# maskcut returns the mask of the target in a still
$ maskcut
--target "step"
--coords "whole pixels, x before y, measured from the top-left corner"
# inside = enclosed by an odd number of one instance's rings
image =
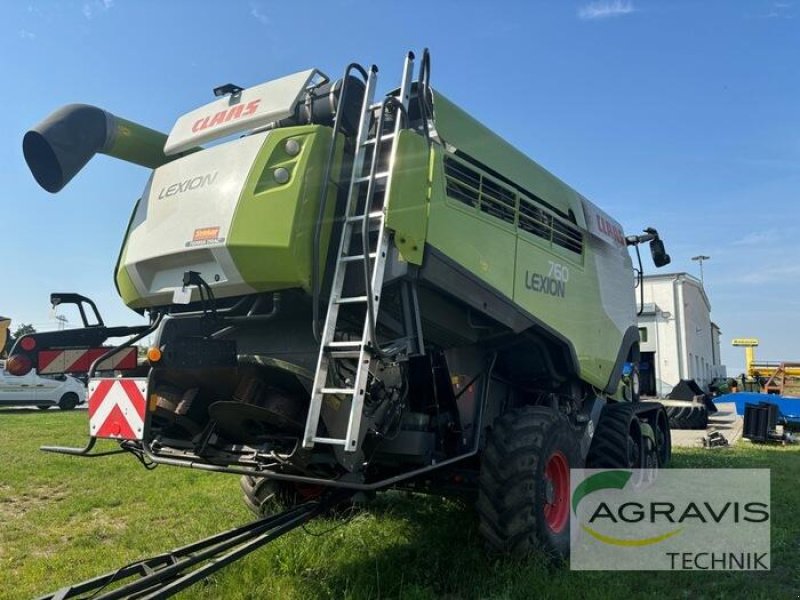
[[[328,350],[328,356],[333,359],[350,359],[354,358],[356,359],[360,358],[361,354],[360,348],[359,350]]]
[[[325,348],[360,348],[363,343],[359,340],[349,340],[347,341],[333,341],[327,344]]]
[[[344,262],[347,263],[357,261],[364,261],[364,254],[361,255],[356,255],[344,256],[340,258],[340,262]],[[368,254],[370,259],[374,259],[377,255],[376,251]]]
[[[370,180],[370,176],[369,175],[360,177],[353,179],[354,183],[362,183],[366,182]],[[388,171],[384,171],[375,173],[374,179],[379,179],[388,177],[389,173]]]
[[[356,392],[354,388],[330,388],[324,387],[320,389],[320,393],[326,395],[330,394],[331,395],[352,395]]]
[[[385,134],[379,138],[381,142],[391,140],[396,136],[393,132],[389,134]],[[368,139],[364,142],[363,142],[362,146],[374,145],[377,138],[372,138]]]
[[[339,298],[334,302],[337,304],[346,304],[365,303],[369,300],[367,296],[355,296],[353,297],[347,297]]]
[[[339,445],[346,446],[346,440],[342,439],[335,438],[319,437],[314,437],[312,442],[319,443],[328,444]]]
[[[364,214],[362,214],[352,216],[345,218],[348,223],[356,222],[362,222],[365,216]],[[367,219],[377,219],[383,217],[383,210],[373,211],[367,214]]]

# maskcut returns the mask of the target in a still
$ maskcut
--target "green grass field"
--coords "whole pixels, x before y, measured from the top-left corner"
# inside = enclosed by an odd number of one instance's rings
[[[180,598],[534,598],[800,598],[800,449],[743,445],[732,450],[676,452],[675,467],[768,467],[772,469],[772,569],[769,573],[645,572],[575,572],[549,566],[536,556],[522,563],[498,559],[485,554],[471,509],[455,501],[393,493],[384,495],[349,520],[321,519],[280,539],[183,593]],[[86,412],[0,410],[0,598],[29,598],[111,570],[133,560],[166,550],[251,520],[241,501],[237,477],[164,467],[148,473],[129,455],[84,459],[42,453],[37,448],[43,444],[83,445],[86,428]]]

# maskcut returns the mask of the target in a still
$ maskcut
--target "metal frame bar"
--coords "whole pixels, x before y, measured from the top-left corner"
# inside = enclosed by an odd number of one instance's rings
[[[111,600],[121,598],[167,598],[197,582],[229,564],[316,517],[327,508],[343,500],[347,495],[339,494],[330,496],[323,501],[302,504],[276,515],[255,521],[170,551],[140,560],[100,576],[61,589],[53,593],[40,597],[39,600],[63,600],[80,597],[88,592],[93,600]],[[135,580],[103,593],[104,589],[114,583],[131,577],[139,577]]]

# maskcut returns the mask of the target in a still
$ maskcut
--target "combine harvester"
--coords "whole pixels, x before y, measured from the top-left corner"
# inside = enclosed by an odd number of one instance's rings
[[[312,69],[246,89],[230,84],[214,89],[217,100],[179,118],[168,136],[83,104],[63,107],[25,135],[23,146],[28,164],[40,186],[55,194],[99,151],[153,170],[130,219],[116,268],[116,285],[124,303],[150,320],[140,327],[106,327],[90,300],[75,294],[53,294],[52,303],[77,303],[85,320],[83,329],[25,336],[16,342],[7,365],[16,373],[42,367],[89,374],[90,440],[85,448],[48,447],[48,451],[91,457],[96,438],[119,439],[119,448],[149,465],[170,465],[240,475],[247,504],[262,520],[60,591],[59,599],[98,592],[111,582],[132,579],[108,597],[170,595],[359,491],[399,488],[439,494],[458,493],[475,499],[482,534],[493,549],[518,556],[537,549],[563,557],[569,549],[569,469],[577,466],[629,468],[665,466],[670,460],[670,430],[664,409],[657,402],[639,402],[636,374],[622,379],[623,364],[639,362],[639,344],[629,246],[648,242],[657,267],[670,261],[654,228],[627,238],[618,222],[486,128],[431,87],[427,50],[415,83],[413,53],[404,62],[399,88],[376,100],[378,69],[351,64],[338,81]],[[135,344],[150,335],[154,340],[145,364],[137,364]],[[103,346],[108,337],[132,336],[116,348]],[[268,515],[276,501],[287,511]],[[122,377],[97,376],[114,368]]]

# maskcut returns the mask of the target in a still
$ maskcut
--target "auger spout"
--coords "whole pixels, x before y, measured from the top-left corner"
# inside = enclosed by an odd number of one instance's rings
[[[23,141],[23,151],[25,159],[36,181],[48,192],[57,193],[83,168],[97,152],[149,168],[155,168],[179,157],[181,155],[165,156],[163,149],[168,135],[116,116],[100,108],[83,104],[69,104],[57,110],[25,134]]]

